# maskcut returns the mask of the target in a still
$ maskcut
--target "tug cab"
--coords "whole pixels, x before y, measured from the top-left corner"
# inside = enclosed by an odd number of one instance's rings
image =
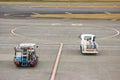
[[[85,54],[84,53],[86,54],[87,53],[97,54],[98,52],[98,44],[96,43],[96,39],[95,35],[91,34],[81,34],[80,38],[81,40],[80,45],[80,49],[81,53]]]
[[[15,53],[14,60],[15,65],[19,67],[20,66],[35,66],[37,64],[38,60],[38,56],[36,54],[36,48],[38,48],[38,46],[34,43],[23,43],[19,44],[17,47],[13,48],[15,49]]]

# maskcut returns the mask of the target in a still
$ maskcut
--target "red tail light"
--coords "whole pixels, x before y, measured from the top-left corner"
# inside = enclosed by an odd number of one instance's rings
[[[17,65],[20,63],[18,62],[13,62]]]

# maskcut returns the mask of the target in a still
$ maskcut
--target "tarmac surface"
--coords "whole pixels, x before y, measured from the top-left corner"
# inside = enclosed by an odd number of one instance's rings
[[[120,29],[120,21],[104,20],[92,20],[70,19],[43,19],[45,18],[39,19],[8,19],[0,18],[0,80],[50,80],[51,75],[55,61],[58,51],[61,42],[62,43],[63,43],[62,53],[61,54],[60,61],[55,78],[55,80],[119,80],[120,78],[120,37],[119,33]],[[16,67],[13,63],[14,51],[14,47],[18,44],[23,42],[33,42],[39,45],[39,47],[37,51],[37,55],[39,56],[39,62],[37,66],[32,68],[24,67],[26,68],[20,68]],[[79,47],[80,39],[77,37],[82,33],[88,33],[95,34],[97,38],[97,41],[99,45],[99,54],[97,55],[82,55],[80,52]]]
[[[39,14],[111,14],[120,13],[120,4],[0,4],[0,17],[2,18],[6,18],[10,17],[8,18],[19,17],[31,17],[29,16],[36,13]],[[105,8],[107,7],[118,7],[116,8]],[[103,8],[97,8],[98,6],[101,7]],[[78,8],[80,7],[86,7],[84,8]],[[72,6],[74,7],[69,7]],[[97,7],[94,7],[95,6]]]
[[[26,14],[27,10],[29,12],[37,11],[36,9],[18,8],[21,4],[17,5],[5,4],[0,4],[0,80],[50,80],[54,67],[57,55],[59,52],[60,47],[62,42],[64,46],[60,49],[62,50],[59,61],[58,67],[56,71],[55,78],[55,80],[120,80],[120,21],[118,20],[104,20],[84,19],[68,19],[70,18],[59,19],[51,18],[53,19],[47,18],[32,18],[28,16],[24,16],[23,14],[27,15]],[[23,42],[28,42],[28,43],[32,42],[35,43],[40,46],[37,50],[37,54],[39,57],[39,61],[37,66],[29,68],[30,67],[17,67],[15,66],[13,61],[14,55],[14,47]],[[80,53],[80,41],[79,36],[83,33],[88,33],[96,35],[96,42],[98,43],[99,47],[99,54],[95,55],[84,55]],[[119,12],[120,10],[118,9],[113,9],[111,10],[114,14],[114,10]],[[27,5],[28,4],[24,5],[21,6],[35,6],[35,4]],[[51,10],[48,8],[45,9],[42,10],[49,12]],[[106,13],[104,12],[110,13],[105,10],[110,10],[108,9],[103,9],[102,13],[103,12]],[[92,4],[81,4],[83,6],[90,5]],[[114,4],[106,4],[107,6],[111,6]],[[80,5],[78,4],[71,4],[74,6]],[[100,5],[98,6],[103,6],[104,4],[99,4]],[[119,7],[119,4],[114,5]],[[96,11],[96,8],[91,10]],[[53,6],[50,3],[49,6]],[[55,7],[58,4],[54,4]],[[38,12],[41,12],[39,8]],[[68,10],[72,11],[72,8]],[[95,6],[98,5],[98,4],[94,4]],[[62,4],[63,6],[67,4]],[[11,13],[15,13],[13,14],[11,16]],[[51,9],[54,10],[58,10],[56,9]],[[46,6],[44,5],[42,4],[42,6]],[[90,13],[89,10],[88,13]]]

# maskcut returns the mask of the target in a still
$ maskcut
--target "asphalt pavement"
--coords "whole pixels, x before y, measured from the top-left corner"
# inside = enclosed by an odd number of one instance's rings
[[[0,21],[0,79],[3,80],[50,80],[56,57],[59,49],[60,43],[63,43],[62,53],[61,54],[60,61],[55,78],[55,80],[119,80],[120,78],[119,73],[120,75],[120,53],[119,55],[120,49],[120,37],[119,33],[120,29],[120,21],[102,20],[92,20],[70,19],[43,19],[45,18],[39,19],[7,19],[1,18]],[[14,47],[21,42],[33,42],[39,45],[39,47],[37,51],[37,55],[39,56],[39,62],[37,66],[32,68],[17,68],[13,63],[14,51]],[[80,40],[78,37],[81,33],[90,33],[95,34],[97,38],[96,38],[99,45],[99,54],[97,55],[82,55],[79,50]]]
[[[0,4],[0,80],[50,80],[54,67],[57,55],[58,55],[61,43],[63,43],[63,47],[61,49],[61,53],[58,65],[55,76],[55,80],[120,80],[120,21],[118,20],[106,20],[98,19],[100,20],[88,19],[73,19],[65,18],[61,19],[49,18],[32,18],[28,15],[30,15],[33,13],[86,13],[84,14],[91,13],[120,13],[120,9],[106,9],[108,8],[102,9],[98,9],[88,8],[84,9],[80,8],[81,9],[69,8],[71,9],[65,8],[67,9],[61,8],[32,8],[32,6],[79,6],[77,5],[86,6],[119,6],[119,4],[61,4],[27,4]],[[13,62],[14,54],[14,47],[23,42],[29,42],[27,43],[33,42],[40,46],[37,50],[37,54],[39,58],[39,61],[37,66],[31,68],[27,67],[16,67]],[[80,53],[80,41],[79,36],[83,33],[88,33],[96,35],[96,42],[98,43],[99,47],[99,54],[95,55],[84,55]]]
[[[31,17],[29,16],[35,13],[42,14],[104,14],[108,13],[109,14],[116,13],[120,13],[120,7],[119,9],[120,4],[0,4],[0,16],[1,18],[5,18],[8,17],[6,18],[21,17]],[[111,6],[115,7],[119,7],[117,8],[104,8],[107,7],[111,7]],[[81,6],[86,8],[80,8],[77,6]],[[98,6],[103,8],[98,8],[95,6]],[[73,8],[69,6],[77,7],[75,8]],[[104,7],[101,6],[106,6]],[[62,7],[63,6],[65,7]],[[93,7],[94,6],[96,7]]]

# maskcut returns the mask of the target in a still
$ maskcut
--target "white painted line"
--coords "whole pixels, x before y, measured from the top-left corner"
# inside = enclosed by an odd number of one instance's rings
[[[4,16],[9,16],[11,14],[5,13]]]
[[[62,25],[59,23],[54,23],[50,25],[54,26],[57,25]]]
[[[116,31],[116,34],[110,37],[114,37],[119,35],[120,33],[120,31],[116,30],[118,29],[113,28],[114,31]]]
[[[16,29],[15,27],[13,30],[12,28],[10,32],[12,33],[12,35],[16,36],[14,35],[18,35],[14,32]]]
[[[67,14],[71,14],[73,13],[67,12],[64,13]]]
[[[98,39],[101,39],[112,38],[117,36],[120,35],[120,31],[116,30],[118,29],[112,28],[111,29],[116,32],[116,34],[109,36],[101,38]]]
[[[39,13],[33,12],[31,13],[35,15],[41,15]]]
[[[82,26],[84,24],[70,24],[73,26]]]
[[[106,14],[112,14],[109,12],[103,12]]]
[[[61,43],[60,46],[57,57],[55,63],[52,73],[51,78],[50,80],[55,80],[55,77],[57,70],[60,59],[61,54],[63,46],[63,43]]]

